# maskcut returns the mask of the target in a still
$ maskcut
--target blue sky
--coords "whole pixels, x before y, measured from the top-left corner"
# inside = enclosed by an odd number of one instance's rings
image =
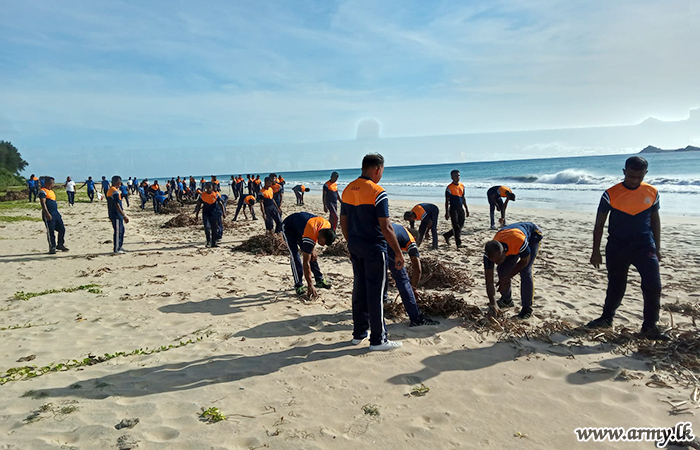
[[[382,138],[639,123],[649,115],[667,120],[683,119],[699,104],[696,77],[700,68],[697,41],[690,23],[700,16],[689,1],[447,1],[146,1],[0,1],[3,18],[0,29],[0,139],[12,141],[32,165],[53,164],[63,173],[84,154],[157,151],[166,157],[172,149],[191,149],[205,153],[227,147],[239,153],[254,145],[354,139],[359,121],[371,117],[380,123]]]

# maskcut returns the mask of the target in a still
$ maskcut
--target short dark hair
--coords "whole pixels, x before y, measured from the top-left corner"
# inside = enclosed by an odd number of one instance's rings
[[[53,177],[47,176],[42,177],[44,178],[45,183],[48,182],[53,182],[56,180]]]
[[[638,170],[642,170],[646,171],[648,168],[648,163],[646,159],[642,157],[638,156],[632,156],[627,159],[625,165],[625,169]]]
[[[270,173],[268,177],[269,178],[272,180],[274,180],[277,176],[278,175],[274,173]]]
[[[211,188],[213,189],[213,183],[209,182],[205,182],[204,187],[204,189]]]
[[[507,196],[510,200],[514,201],[516,200],[516,196],[513,192],[509,192],[508,191]]]
[[[319,236],[324,236],[325,242],[327,246],[330,246],[335,240],[337,236],[335,231],[332,229],[328,228],[324,228],[319,231]]]
[[[485,253],[489,258],[494,255],[498,254],[500,255],[503,251],[503,246],[500,242],[493,240],[486,242],[485,249]]]
[[[111,179],[111,183],[113,184],[117,182],[121,182],[121,177],[117,175],[114,175]]]
[[[339,173],[337,171],[333,171],[331,174],[331,178],[335,177],[339,177]]]
[[[451,171],[450,174],[451,176],[455,174],[460,174],[460,171],[457,169],[455,169]]]
[[[404,214],[404,220],[410,221],[414,220],[415,215],[413,211],[406,211]]]
[[[248,200],[247,204],[249,205],[253,205],[255,202],[255,198],[252,198]]]
[[[310,192],[310,188],[306,187],[305,190],[305,192]]]
[[[384,158],[381,154],[377,153],[371,153],[366,155],[365,155],[362,161],[362,169],[377,168],[384,166]]]

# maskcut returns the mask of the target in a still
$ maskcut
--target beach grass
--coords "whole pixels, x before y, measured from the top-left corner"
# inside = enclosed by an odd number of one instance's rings
[[[0,222],[5,222],[10,223],[28,221],[40,222],[43,220],[39,217],[25,216],[4,216],[0,215]]]

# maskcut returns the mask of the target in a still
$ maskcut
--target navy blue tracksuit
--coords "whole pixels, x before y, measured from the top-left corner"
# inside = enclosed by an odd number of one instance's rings
[[[412,322],[419,322],[422,317],[419,310],[412,286],[411,287],[410,279],[405,268],[398,270],[395,267],[395,256],[393,250],[387,246],[388,264],[391,275],[395,282],[407,314]],[[412,235],[408,232],[404,226],[394,223],[392,225],[397,238],[398,243],[402,250],[408,252],[409,257],[420,257],[419,252],[415,240]]]

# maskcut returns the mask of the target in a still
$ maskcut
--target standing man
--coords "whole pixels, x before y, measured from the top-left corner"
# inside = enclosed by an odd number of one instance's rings
[[[305,192],[309,192],[311,190],[303,185],[297,185],[292,188],[292,189],[295,194],[296,198],[296,205],[304,205],[304,196]]]
[[[95,190],[95,184],[91,176],[84,182],[84,184],[77,189],[80,189],[85,186],[87,186],[87,194],[90,200],[90,202],[94,202]]]
[[[418,236],[417,245],[419,248],[429,229],[431,230],[432,238],[432,249],[437,250],[438,246],[437,223],[439,215],[439,209],[436,205],[427,203],[422,203],[417,205],[410,211],[404,212],[404,219],[409,221],[410,227],[414,229],[414,222],[417,220],[422,221],[418,231]]]
[[[70,250],[64,245],[65,233],[65,227],[60,214],[58,211],[55,192],[53,190],[55,180],[51,177],[46,177],[45,186],[39,190],[38,194],[42,210],[42,217],[47,230],[47,237],[49,245],[49,254],[55,254],[57,250],[66,251]],[[58,232],[58,245],[57,245],[55,233]]]
[[[27,180],[27,186],[28,190],[29,202],[36,201],[40,188],[40,183],[39,179],[34,175],[36,174],[32,174]],[[32,196],[35,198],[32,200]]]
[[[377,184],[381,179],[384,169],[384,158],[379,154],[368,154],[362,160],[362,175],[343,190],[340,219],[342,232],[347,242],[353,268],[354,279],[352,299],[353,327],[353,344],[357,345],[366,339],[370,330],[370,350],[390,350],[400,347],[401,343],[388,340],[383,311],[383,298],[386,287],[387,263],[387,243],[395,253],[395,268],[399,270],[404,267],[404,260],[389,217],[388,197],[384,189]]]
[[[274,226],[274,233],[278,233],[282,231],[281,209],[274,198],[274,193],[272,187],[272,181],[269,177],[265,179],[265,185],[258,195],[258,200],[260,200],[260,206],[267,232],[272,232]]]
[[[331,228],[335,231],[337,229],[338,217],[337,207],[338,193],[337,181],[339,177],[338,172],[333,171],[329,180],[323,185],[322,200],[324,208],[324,212],[329,212],[329,220],[331,224]]]
[[[411,233],[402,225],[393,223],[392,225],[399,245],[402,251],[408,252],[411,261],[413,273],[410,280],[405,268],[398,270],[394,267],[395,257],[392,249],[388,247],[388,253],[389,269],[393,279],[399,292],[405,309],[410,321],[409,327],[425,325],[439,325],[439,322],[425,317],[420,311],[416,299],[414,290],[417,286],[420,279],[422,270],[420,260],[420,256],[415,239]]]
[[[534,287],[532,275],[532,267],[537,255],[539,244],[543,236],[539,227],[532,222],[520,222],[505,227],[498,231],[492,240],[485,244],[484,265],[487,294],[489,299],[489,313],[496,316],[503,309],[514,307],[511,290],[511,279],[519,273],[521,281],[521,300],[522,308],[516,318],[524,320],[531,318],[534,293]],[[494,265],[496,265],[499,277],[498,284],[498,290],[501,294],[501,298],[497,303],[495,299],[494,276]]]
[[[330,228],[330,223],[325,219],[306,212],[299,212],[290,215],[283,221],[282,232],[285,242],[289,248],[292,273],[294,278],[296,294],[300,296],[308,293],[308,298],[312,299],[319,296],[315,288],[331,289],[331,285],[324,278],[317,262],[317,255],[314,250],[316,243],[323,246],[333,244],[337,234]],[[307,281],[308,291],[304,288],[303,281]],[[315,286],[312,282],[311,276],[312,272],[315,279]],[[299,250],[303,254],[300,260]]]
[[[221,188],[220,183],[216,176],[212,175],[211,178],[211,184],[212,182],[214,192],[221,192]]]
[[[505,226],[506,222],[505,218],[507,205],[511,201],[515,201],[515,195],[510,188],[503,186],[494,186],[487,191],[487,197],[490,208],[490,229],[496,230],[494,213],[497,209],[501,214],[501,226]],[[502,199],[502,198],[506,198],[505,204]]]
[[[121,184],[119,188],[122,198],[126,203],[127,207],[129,207],[129,198],[130,192],[128,187],[123,184]]]
[[[602,316],[588,323],[588,328],[611,328],[616,310],[620,305],[626,290],[627,278],[630,265],[635,265],[641,277],[641,286],[644,303],[641,335],[647,339],[660,340],[669,340],[668,336],[662,333],[657,326],[659,317],[661,286],[659,268],[661,258],[660,241],[659,195],[657,189],[643,181],[648,169],[648,162],[642,157],[634,156],[627,159],[623,172],[624,181],[608,189],[603,195],[598,209],[594,231],[592,255],[590,261],[595,268],[599,268],[602,262],[600,247],[607,217],[610,213],[606,251],[606,265],[608,272],[608,286]]]
[[[105,176],[102,176],[101,184],[102,190],[102,192],[106,197],[108,192],[110,188],[110,184],[108,180],[107,181]]]
[[[211,182],[207,182],[203,191],[200,196],[195,208],[195,217],[197,220],[199,212],[202,207],[202,216],[206,240],[207,240],[206,247],[219,247],[218,242],[222,237],[223,232],[221,219],[225,217],[225,208],[221,196],[214,190],[214,186]]]
[[[69,175],[66,180],[65,187],[68,199],[68,202],[70,206],[74,206],[75,200],[75,196],[76,190],[75,183]]]
[[[122,248],[125,230],[124,224],[129,222],[129,218],[125,213],[122,207],[121,196],[121,190],[120,188],[122,184],[121,177],[116,175],[111,178],[112,185],[108,190],[106,194],[108,209],[108,215],[113,227],[113,232],[114,254],[121,254],[126,253]]]
[[[445,203],[446,213],[445,220],[450,219],[452,224],[452,230],[442,235],[449,245],[449,238],[454,236],[457,248],[461,248],[461,231],[464,225],[466,217],[469,217],[469,210],[466,202],[464,185],[460,181],[460,170],[451,170],[452,183],[449,184],[445,192],[446,199]]]

